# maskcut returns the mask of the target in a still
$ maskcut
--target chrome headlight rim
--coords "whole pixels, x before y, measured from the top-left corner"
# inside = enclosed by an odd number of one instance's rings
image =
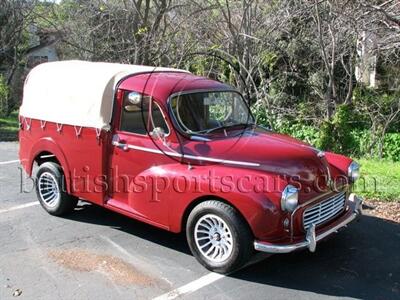
[[[360,166],[357,162],[353,161],[352,161],[348,168],[348,176],[351,181],[354,182],[358,179],[359,179],[360,175]]]
[[[292,212],[296,209],[298,205],[299,191],[295,186],[288,184],[282,192],[281,199],[281,208],[283,211]]]

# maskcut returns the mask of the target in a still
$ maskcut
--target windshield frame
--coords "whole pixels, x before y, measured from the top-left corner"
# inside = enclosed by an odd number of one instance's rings
[[[177,119],[177,117],[174,113],[172,107],[172,99],[177,96],[200,93],[215,92],[232,92],[238,94],[242,100],[249,114],[249,119],[254,121],[247,124],[252,124],[256,125],[256,121],[247,102],[239,91],[233,88],[220,88],[222,89],[214,88],[210,89],[196,89],[177,92],[173,93],[168,97],[167,102],[168,116],[169,114],[171,121],[172,119],[172,124],[176,131],[181,135],[188,139],[192,136],[210,137],[214,137],[214,139],[217,139],[213,133],[190,133],[185,130],[181,125]],[[223,136],[222,138],[232,137],[232,134],[227,136]]]

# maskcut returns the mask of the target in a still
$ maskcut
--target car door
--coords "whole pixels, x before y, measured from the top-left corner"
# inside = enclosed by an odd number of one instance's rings
[[[120,109],[119,125],[117,123],[113,134],[110,164],[109,197],[107,205],[127,213],[135,215],[135,217],[145,219],[156,225],[168,226],[168,206],[162,194],[167,187],[164,179],[156,169],[166,163],[171,163],[171,158],[163,153],[165,142],[158,138],[152,138],[150,134],[163,132],[164,139],[168,139],[170,129],[160,106],[154,99],[134,92],[124,92]]]

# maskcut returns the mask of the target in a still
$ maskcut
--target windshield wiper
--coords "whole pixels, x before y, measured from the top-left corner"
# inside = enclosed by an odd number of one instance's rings
[[[203,132],[206,134],[208,134],[218,130],[227,129],[235,127],[242,126],[245,128],[252,126],[250,127],[252,127],[256,124],[252,123],[234,123],[236,124],[226,125],[225,125],[209,129]]]

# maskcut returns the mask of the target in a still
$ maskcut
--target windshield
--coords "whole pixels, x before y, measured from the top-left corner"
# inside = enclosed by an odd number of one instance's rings
[[[238,127],[246,127],[254,124],[254,120],[243,98],[239,93],[232,91],[212,91],[208,92],[200,92],[178,95],[172,98],[171,105],[173,113],[179,125],[186,133],[193,134],[209,134],[215,131]]]

